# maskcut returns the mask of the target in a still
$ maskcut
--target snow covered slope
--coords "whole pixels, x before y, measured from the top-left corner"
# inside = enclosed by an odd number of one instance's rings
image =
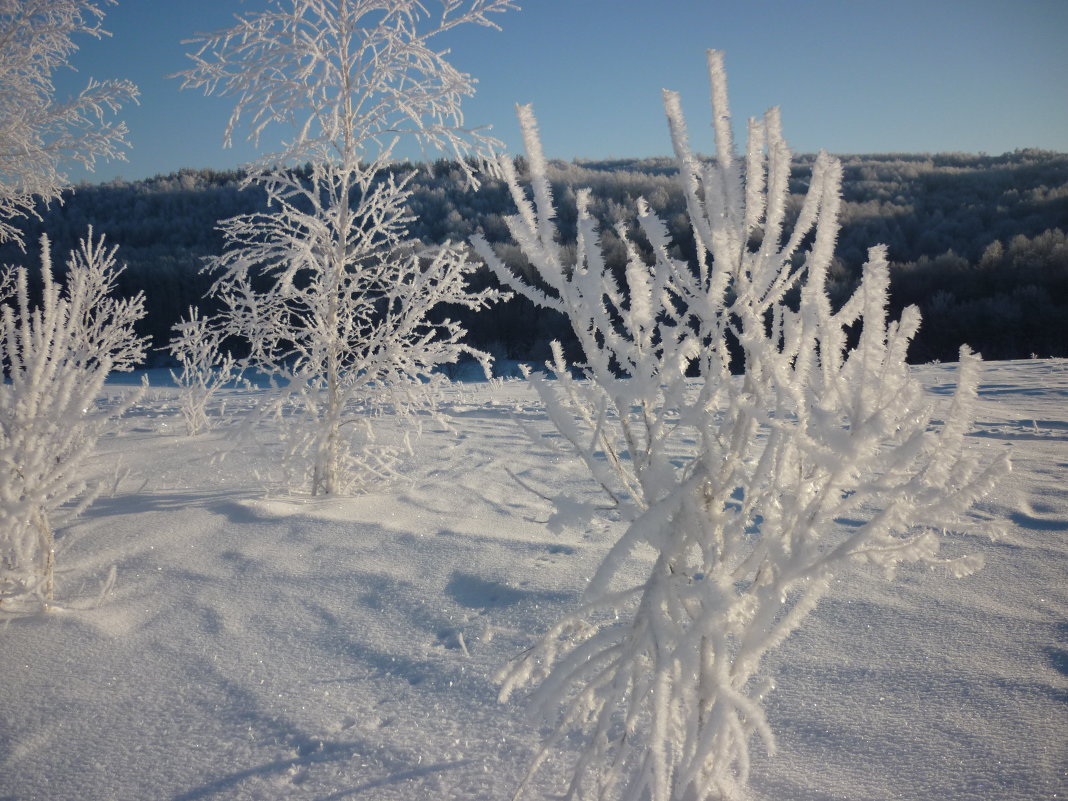
[[[64,610],[0,622],[0,800],[5,801],[189,801],[199,799],[509,799],[540,736],[518,699],[499,705],[492,675],[573,604],[615,533],[610,524],[552,534],[545,527],[550,505],[518,483],[581,500],[595,497],[580,468],[556,450],[551,427],[525,383],[511,381],[462,386],[450,403],[453,431],[429,423],[411,461],[408,480],[355,499],[313,500],[264,492],[272,461],[271,443],[217,460],[234,439],[235,422],[194,438],[184,437],[171,389],[152,389],[122,433],[104,441],[96,470],[113,488],[61,536],[56,592]],[[1020,361],[986,365],[974,448],[1013,448],[1014,470],[977,512],[1005,526],[1000,541],[958,535],[949,548],[986,556],[986,569],[961,580],[927,569],[840,583],[805,624],[767,663],[778,684],[767,704],[780,751],[754,765],[753,794],[758,801],[946,801],[1059,798],[1068,790],[1068,361]],[[947,397],[953,386],[953,365],[916,368],[933,394]],[[529,793],[532,798],[559,792],[549,765]],[[239,415],[248,398],[234,393],[226,412]]]

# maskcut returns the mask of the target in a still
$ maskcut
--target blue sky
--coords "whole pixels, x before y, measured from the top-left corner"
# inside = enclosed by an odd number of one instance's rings
[[[660,104],[661,87],[681,91],[696,149],[710,151],[708,91],[703,52],[711,46],[725,51],[736,125],[772,105],[782,106],[786,136],[796,153],[826,149],[835,153],[981,151],[995,154],[1029,146],[1068,152],[1068,1],[1058,0],[518,0],[524,9],[501,16],[502,32],[473,26],[449,39],[455,65],[479,78],[479,94],[465,108],[470,123],[489,124],[512,152],[522,152],[513,105],[534,103],[547,155],[567,159],[666,155],[670,144]],[[61,75],[60,92],[77,89],[87,77],[132,79],[142,90],[141,105],[124,111],[133,146],[127,163],[101,164],[93,176],[72,170],[72,180],[137,179],[186,167],[234,168],[255,155],[242,141],[227,151],[221,145],[229,101],[179,89],[180,81],[164,77],[187,66],[182,38],[229,25],[234,13],[256,10],[263,0],[122,0],[110,8],[104,24],[114,35],[100,42],[83,38],[72,62],[79,73]]]

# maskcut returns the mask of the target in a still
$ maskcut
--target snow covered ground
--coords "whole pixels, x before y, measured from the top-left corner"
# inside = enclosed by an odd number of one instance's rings
[[[578,465],[554,451],[551,429],[533,393],[520,381],[463,385],[449,401],[454,431],[427,426],[405,480],[356,499],[314,500],[268,493],[254,474],[272,463],[271,447],[214,458],[234,440],[232,425],[192,439],[183,435],[171,388],[153,389],[119,434],[103,441],[96,471],[112,488],[60,536],[57,584],[61,611],[0,621],[0,801],[189,801],[199,799],[509,799],[541,735],[520,698],[499,705],[492,675],[572,605],[616,531],[610,524],[558,535],[547,532],[548,504],[509,476],[549,492],[594,496]],[[1068,798],[1068,361],[1020,361],[987,365],[973,446],[982,450],[1013,446],[1015,469],[977,511],[1006,526],[1000,542],[958,535],[946,545],[950,553],[983,553],[987,567],[969,578],[953,579],[940,570],[902,570],[894,583],[873,575],[836,584],[834,592],[766,664],[778,683],[767,704],[780,751],[769,758],[754,744],[753,796],[760,801],[987,801]],[[917,368],[931,392],[947,396],[953,385],[953,365]],[[542,799],[560,791],[549,764],[527,795]],[[544,445],[534,446],[522,427],[544,433]],[[246,396],[228,397],[228,413],[239,412]],[[113,566],[115,584],[101,597]]]

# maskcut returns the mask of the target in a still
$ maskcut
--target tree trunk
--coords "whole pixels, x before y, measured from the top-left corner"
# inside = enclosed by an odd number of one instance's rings
[[[54,567],[55,557],[54,534],[43,511],[40,511],[37,516],[37,524],[39,535],[39,563],[38,570],[42,581],[43,593],[43,598],[46,604],[54,601]]]

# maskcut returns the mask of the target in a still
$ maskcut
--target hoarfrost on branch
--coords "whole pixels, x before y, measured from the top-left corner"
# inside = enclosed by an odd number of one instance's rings
[[[82,34],[98,38],[109,35],[101,26],[105,7],[114,0],[0,0],[0,243],[11,240],[23,246],[22,235],[10,221],[18,217],[34,216],[36,202],[58,200],[68,181],[63,165],[73,162],[92,170],[98,160],[125,159],[126,124],[110,119],[124,104],[137,99],[138,90],[129,80],[88,80],[85,88],[75,97],[57,101],[52,77],[58,69],[71,66],[68,61],[77,48],[71,37]]]
[[[825,289],[838,229],[840,164],[821,152],[792,231],[787,224],[790,160],[777,108],[750,122],[745,158],[735,157],[721,52],[708,52],[717,158],[706,162],[692,154],[677,94],[664,92],[664,103],[698,253],[694,264],[673,257],[664,223],[639,199],[638,227],[649,257],[643,257],[634,231],[616,228],[630,256],[622,276],[606,269],[586,192],[579,192],[576,257],[559,240],[549,176],[530,107],[519,108],[534,198],[529,199],[508,159],[500,160],[519,213],[507,220],[512,236],[534,268],[535,283],[513,274],[484,239],[474,239],[475,249],[509,288],[568,316],[585,360],[571,366],[557,344],[546,376],[529,374],[553,421],[627,524],[587,586],[581,605],[500,673],[502,697],[534,684],[533,703],[554,729],[524,780],[528,782],[553,747],[575,728],[586,734],[565,797],[701,801],[742,796],[750,768],[749,742],[755,734],[771,749],[775,741],[761,704],[772,680],[761,674],[761,659],[797,627],[828,589],[832,577],[868,563],[891,575],[900,562],[941,563],[960,576],[980,567],[973,558],[941,559],[939,532],[961,525],[963,515],[1008,467],[1007,456],[986,465],[965,448],[980,359],[962,348],[956,395],[941,424],[904,358],[921,318],[910,306],[896,322],[887,319],[888,266],[885,247],[872,247],[859,288],[835,311]],[[637,581],[629,577],[644,545],[652,549]]]

